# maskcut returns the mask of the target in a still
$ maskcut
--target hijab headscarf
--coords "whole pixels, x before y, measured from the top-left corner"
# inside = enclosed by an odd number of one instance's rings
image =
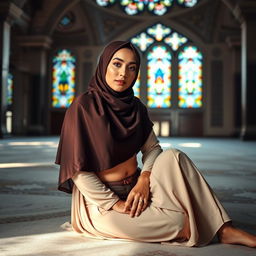
[[[140,58],[139,54],[135,47],[129,42],[121,41],[115,41],[106,46],[100,58],[95,74],[92,78],[87,91],[74,100],[66,112],[63,124],[55,163],[60,165],[59,180],[58,189],[72,194],[73,181],[72,183],[72,177],[77,171],[97,172],[111,168],[127,160],[139,152],[152,130],[153,125],[148,116],[147,108],[134,95],[132,87],[136,81],[139,72]],[[130,87],[122,92],[115,91],[108,86],[105,79],[108,65],[116,51],[123,48],[131,49],[134,54],[136,62],[136,76]]]

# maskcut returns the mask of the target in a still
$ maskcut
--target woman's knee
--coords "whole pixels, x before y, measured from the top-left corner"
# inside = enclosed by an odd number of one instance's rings
[[[178,160],[179,158],[180,153],[181,155],[181,151],[175,148],[171,148],[166,150],[165,150],[159,154],[160,155],[156,158],[155,163],[157,164],[159,162],[173,161],[173,159],[174,159]]]

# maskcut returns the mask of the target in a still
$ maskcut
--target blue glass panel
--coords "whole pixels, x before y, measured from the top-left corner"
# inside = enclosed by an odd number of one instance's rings
[[[58,51],[57,55],[53,58],[53,72],[52,91],[53,95],[52,96],[52,106],[57,108],[62,107],[68,107],[72,102],[74,98],[75,94],[75,62],[76,62],[75,58],[71,53],[69,50],[64,49],[59,51]]]
[[[178,103],[179,107],[184,108],[200,108],[202,105],[202,54],[197,47],[193,46],[187,46],[178,54],[179,64],[179,99]]]
[[[147,57],[148,61],[148,77],[147,84],[148,90],[147,105],[152,108],[167,108],[171,106],[171,55],[165,46],[154,46],[149,52]]]

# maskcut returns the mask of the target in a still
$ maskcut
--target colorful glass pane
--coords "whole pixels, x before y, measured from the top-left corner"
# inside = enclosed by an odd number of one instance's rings
[[[152,12],[154,14],[160,16],[165,14],[171,6],[173,1],[174,0],[160,0],[162,1],[152,0],[154,1],[151,0],[146,1],[148,2],[148,10]]]
[[[7,104],[10,105],[13,103],[13,75],[10,73],[9,72],[7,79]]]
[[[175,51],[182,45],[188,41],[189,40],[176,32],[173,32],[171,35],[165,38],[164,42],[167,44]]]
[[[139,98],[140,96],[140,73],[139,71],[138,77],[133,87],[134,95],[135,96]]]
[[[144,5],[143,1],[137,0],[121,0],[120,3],[120,4],[125,7],[124,8],[125,12],[129,15],[135,15],[143,11],[144,9]]]
[[[69,50],[64,49],[59,51],[58,51],[57,55],[53,58],[53,75],[52,80],[53,78],[52,91],[53,95],[52,96],[52,106],[57,108],[62,107],[68,107],[72,102],[74,98],[75,94],[75,62],[76,62],[75,58],[71,53]]]
[[[64,26],[68,26],[71,22],[71,21],[70,17],[66,16],[65,16],[61,19],[60,24]]]
[[[119,2],[121,6],[122,6],[125,13],[129,15],[136,15],[141,13],[147,6],[148,12],[149,10],[152,14],[160,16],[166,14],[172,5],[174,0],[120,0]],[[185,7],[192,7],[197,4],[198,0],[177,0],[179,4]],[[103,7],[107,7],[115,3],[117,1],[113,0],[96,0],[97,4]]]
[[[147,57],[148,61],[148,75],[147,88],[148,94],[147,101],[148,99],[147,105],[152,108],[167,108],[171,106],[171,55],[165,46],[154,46],[149,52]]]
[[[168,35],[169,33],[170,35],[171,29],[159,23],[147,29],[147,33],[152,36],[158,41],[162,41],[164,37]]]
[[[186,7],[191,7],[195,6],[198,2],[198,0],[177,0],[178,3]]]
[[[115,0],[96,0],[97,4],[104,7],[111,5],[111,4],[115,3]]]
[[[150,37],[144,32],[143,32],[141,33],[137,36],[131,39],[131,42],[140,48],[141,51],[145,51],[154,41],[155,40]]]
[[[179,98],[178,103],[179,107],[184,108],[198,108],[202,106],[202,54],[197,47],[193,46],[187,46],[179,53],[178,58],[179,62],[178,66],[179,70]]]

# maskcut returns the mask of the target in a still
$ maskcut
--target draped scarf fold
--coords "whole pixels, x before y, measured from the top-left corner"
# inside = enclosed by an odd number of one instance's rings
[[[72,176],[79,171],[97,172],[111,168],[127,160],[140,151],[140,149],[146,141],[152,129],[153,125],[149,118],[148,113],[146,108],[140,100],[134,96],[132,87],[136,81],[138,75],[140,62],[140,57],[137,50],[130,42],[120,41],[115,41],[106,46],[100,58],[96,71],[89,84],[87,91],[76,98],[72,103],[66,112],[62,127],[58,149],[55,163],[60,165],[58,189],[72,194]],[[108,65],[113,55],[121,48],[128,48],[133,51],[137,65],[136,76],[130,87],[122,92],[117,92],[110,88],[106,82],[105,77]]]

